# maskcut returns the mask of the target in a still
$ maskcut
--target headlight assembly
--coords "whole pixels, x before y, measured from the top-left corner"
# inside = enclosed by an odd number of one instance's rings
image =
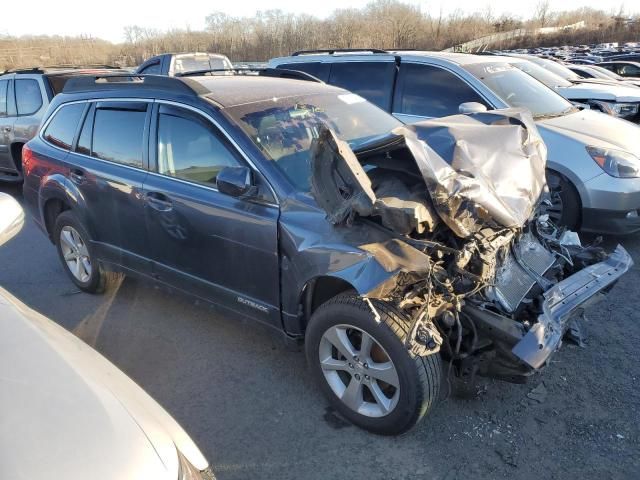
[[[179,467],[178,480],[215,480],[215,477],[210,467],[203,471],[200,471],[194,466],[178,451]]]
[[[589,154],[598,165],[608,174],[614,177],[621,178],[636,178],[640,177],[640,159],[634,155],[624,151],[588,146],[586,148]]]
[[[603,112],[616,117],[624,118],[631,117],[637,114],[639,109],[639,103],[623,103],[613,102],[598,100],[591,100],[589,103],[598,108],[600,108]]]

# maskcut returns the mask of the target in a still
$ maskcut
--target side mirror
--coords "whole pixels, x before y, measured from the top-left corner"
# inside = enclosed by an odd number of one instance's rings
[[[459,105],[459,113],[462,114],[481,113],[487,111],[487,107],[479,102],[466,102]]]
[[[14,198],[9,195],[4,193],[0,193],[0,246],[19,233],[24,223],[24,212],[21,206]]]
[[[233,197],[241,197],[251,195],[255,193],[257,189],[253,184],[252,173],[250,168],[242,166],[236,167],[224,167],[218,174],[216,178],[217,187],[219,191]]]

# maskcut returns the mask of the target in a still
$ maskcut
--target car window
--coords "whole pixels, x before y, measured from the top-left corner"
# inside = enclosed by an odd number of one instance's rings
[[[44,138],[54,145],[67,150],[71,149],[75,133],[85,107],[85,103],[77,103],[64,106],[57,112],[44,131]]]
[[[627,65],[623,65],[619,66],[619,70],[618,74],[622,76],[633,76],[635,77],[640,76],[640,67],[634,66],[636,65],[625,64]]]
[[[309,74],[325,82],[329,81],[330,64],[326,63],[316,62],[297,62],[299,63],[281,64],[276,68],[282,69],[295,70],[304,72]]]
[[[8,80],[0,80],[0,117],[6,116],[8,111],[7,106],[7,96],[8,84],[9,84]]]
[[[111,108],[96,108],[94,122],[91,152],[94,157],[134,167],[143,167],[143,137],[146,115],[146,110],[131,109],[133,110]]]
[[[17,109],[18,115],[29,115],[38,111],[42,105],[42,98],[39,84],[35,79],[17,79],[15,82],[15,92]]]
[[[157,62],[150,65],[149,65],[140,71],[141,74],[157,74],[157,75],[161,74],[161,69],[160,62]]]
[[[395,62],[349,62],[345,63],[332,63],[329,81],[330,84],[343,88],[359,95],[387,111],[390,111],[396,67]]]
[[[221,169],[227,166],[238,166],[239,162],[225,142],[214,132],[213,126],[207,125],[205,121],[180,115],[170,114],[161,112],[158,121],[158,143],[157,147],[158,159],[158,172],[165,175],[208,185],[215,185],[217,176]]]
[[[467,102],[477,102],[486,105],[485,101],[465,82],[455,75],[441,68],[427,65],[411,64],[402,64],[401,69],[401,87],[398,113],[428,117],[440,117],[458,114],[460,104]]]

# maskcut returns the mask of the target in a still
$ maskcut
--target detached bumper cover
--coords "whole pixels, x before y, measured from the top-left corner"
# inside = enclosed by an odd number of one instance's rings
[[[615,282],[634,265],[629,253],[619,244],[614,252],[608,256],[606,260],[590,266],[578,272],[555,285],[544,294],[543,313],[538,318],[539,322],[531,328],[519,342],[512,348],[512,353],[533,369],[537,369],[544,365],[553,352],[558,349],[572,314],[581,306]]]

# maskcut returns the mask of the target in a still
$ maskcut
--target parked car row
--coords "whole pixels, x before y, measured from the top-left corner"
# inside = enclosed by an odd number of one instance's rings
[[[205,54],[166,54],[147,61],[135,72],[101,69],[16,71],[0,77],[9,134],[2,143],[7,177],[22,181],[25,203],[39,227],[51,241],[70,280],[84,292],[102,293],[125,273],[163,284],[217,305],[233,316],[253,318],[304,346],[311,373],[330,402],[349,421],[376,434],[398,434],[410,429],[435,406],[446,361],[449,373],[465,378],[481,375],[512,382],[524,382],[546,365],[569,331],[575,333],[581,306],[606,292],[634,263],[621,245],[609,254],[597,245],[583,246],[574,230],[626,233],[640,230],[640,149],[637,125],[614,114],[608,115],[571,102],[553,70],[524,58],[406,51],[320,51],[273,59],[266,68],[238,70],[220,56]],[[206,461],[189,442],[190,457],[179,444],[162,461],[189,471],[185,479],[208,474]]]

